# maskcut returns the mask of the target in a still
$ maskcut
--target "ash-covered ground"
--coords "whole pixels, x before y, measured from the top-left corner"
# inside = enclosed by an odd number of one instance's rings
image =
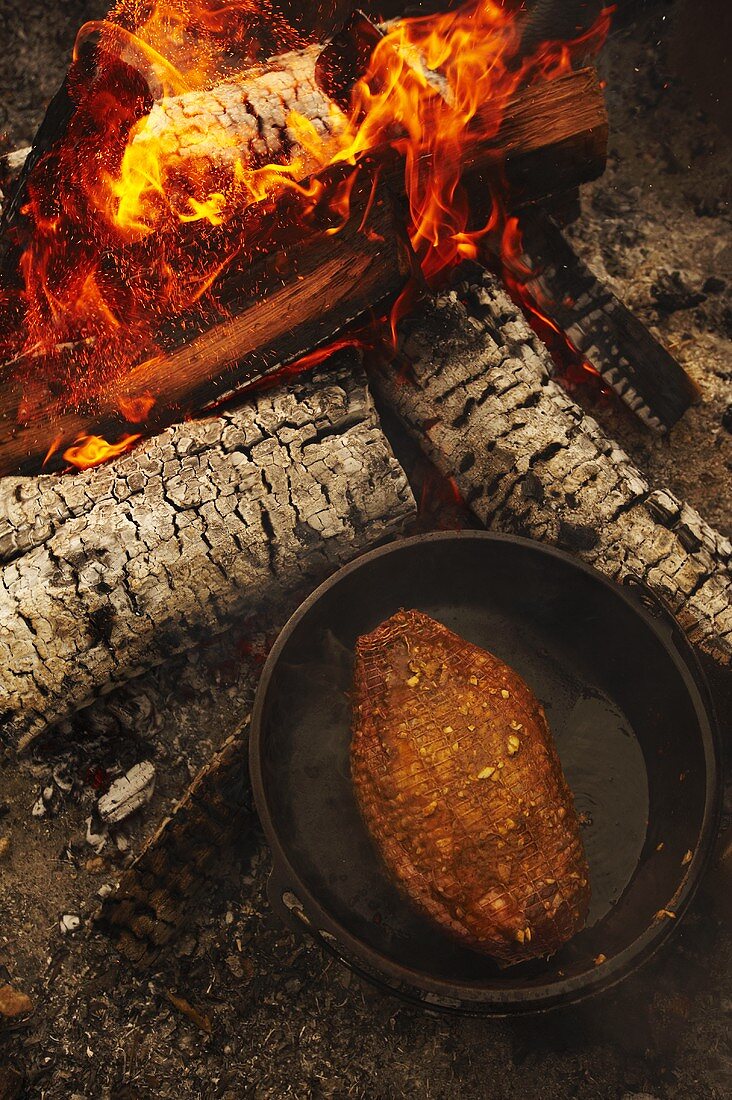
[[[381,995],[281,928],[264,899],[270,857],[258,833],[247,842],[255,853],[241,875],[232,873],[192,916],[184,935],[152,971],[141,974],[119,959],[106,937],[85,922],[105,885],[112,883],[194,774],[251,708],[257,668],[231,636],[144,678],[82,717],[21,765],[10,755],[0,761],[0,979],[30,998],[34,1011],[0,1021],[0,1100],[24,1096],[63,1100],[107,1100],[336,1098],[448,1100],[653,1097],[680,1100],[720,1100],[732,1094],[732,939],[729,932],[732,856],[717,862],[676,939],[644,971],[598,1001],[539,1019],[507,1022],[433,1017]],[[583,193],[583,215],[571,230],[573,242],[620,296],[665,340],[698,383],[703,398],[666,440],[648,435],[624,410],[604,403],[593,410],[658,486],[665,483],[728,534],[732,529],[732,246],[729,212],[732,154],[704,88],[682,63],[690,13],[706,7],[690,3],[655,6],[614,33],[603,58],[612,133],[608,171]],[[1,0],[0,123],[15,146],[28,142],[64,70],[76,28],[105,9],[101,3]],[[156,791],[148,807],[112,833],[99,852],[85,839],[98,767],[121,770],[146,757],[157,767]],[[78,930],[62,933],[63,916],[81,917]],[[38,817],[31,812],[45,788],[51,794]],[[711,33],[700,12],[695,34]]]

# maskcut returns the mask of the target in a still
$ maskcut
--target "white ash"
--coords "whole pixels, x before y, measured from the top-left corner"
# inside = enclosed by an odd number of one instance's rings
[[[53,778],[58,788],[62,791],[66,793],[70,792],[73,787],[73,781],[69,776],[67,767],[65,763],[60,763],[53,768]]]
[[[143,761],[132,768],[123,776],[113,782],[107,793],[100,798],[97,807],[102,820],[109,824],[114,824],[124,820],[150,801],[153,793],[155,781],[155,765],[150,761]]]
[[[106,826],[99,827],[95,825],[93,816],[89,816],[86,820],[86,841],[94,850],[96,854],[99,854],[105,846],[107,841],[107,831]]]

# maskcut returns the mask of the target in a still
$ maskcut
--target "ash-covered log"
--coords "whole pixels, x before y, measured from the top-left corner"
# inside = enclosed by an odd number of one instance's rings
[[[173,427],[116,463],[78,475],[7,478],[0,481],[0,739],[23,747],[42,731],[113,687],[225,628],[237,617],[266,605],[270,614],[362,549],[399,533],[416,508],[407,481],[382,432],[357,357],[344,353],[329,370],[258,396],[249,405],[216,418]]]
[[[396,413],[439,469],[456,480],[460,492],[478,519],[490,528],[528,536],[570,550],[610,576],[637,575],[668,602],[694,643],[724,665],[732,663],[732,545],[686,504],[664,489],[652,489],[627,456],[551,377],[552,365],[548,353],[494,277],[475,272],[403,327],[402,354],[411,366],[411,378],[397,377],[392,367],[372,372],[378,394]]]

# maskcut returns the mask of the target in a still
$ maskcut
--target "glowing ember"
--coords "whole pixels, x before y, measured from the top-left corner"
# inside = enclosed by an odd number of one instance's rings
[[[537,280],[538,273],[529,264],[524,252],[519,218],[510,217],[505,220],[501,244],[501,273],[503,281],[512,298],[522,309],[532,327],[549,349],[556,363],[560,364],[564,383],[570,390],[576,386],[591,382],[603,396],[610,396],[613,392],[603,381],[598,371],[573,344],[569,338],[548,315],[551,303],[546,301]]]
[[[119,397],[117,401],[120,412],[128,422],[136,424],[145,422],[156,402],[156,398],[149,394],[133,398]]]
[[[14,229],[20,282],[0,288],[0,307],[8,320],[0,338],[0,358],[7,362],[33,350],[40,380],[67,394],[69,407],[93,408],[94,398],[143,359],[164,353],[161,332],[199,329],[209,317],[227,314],[218,291],[227,272],[246,271],[257,255],[312,225],[336,234],[350,216],[350,198],[359,172],[378,173],[387,155],[399,158],[408,196],[410,241],[427,280],[433,282],[449,267],[476,255],[486,233],[502,239],[502,204],[495,200],[485,225],[473,225],[461,181],[473,146],[497,135],[509,100],[519,86],[555,78],[570,70],[574,54],[598,45],[608,28],[607,11],[583,38],[572,44],[545,44],[536,56],[519,61],[520,4],[471,0],[460,11],[390,23],[374,46],[365,72],[354,85],[348,106],[340,107],[321,90],[315,70],[321,46],[304,42],[264,0],[120,0],[106,22],[87,25],[79,34],[68,88],[76,107],[64,140],[39,163],[29,181],[23,219]],[[113,446],[89,435],[66,450],[63,456],[76,466],[91,466],[130,446],[134,435]],[[131,423],[142,423],[156,400],[154,393],[120,410]],[[99,38],[94,64],[89,63],[89,37]],[[59,355],[59,346],[71,344],[76,353]],[[397,308],[406,309],[411,298],[408,291]]]

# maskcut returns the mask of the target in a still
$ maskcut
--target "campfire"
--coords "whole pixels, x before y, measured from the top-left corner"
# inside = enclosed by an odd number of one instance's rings
[[[0,264],[0,739],[14,750],[63,740],[63,724],[99,710],[153,670],[245,622],[250,634],[271,639],[301,598],[361,552],[430,526],[485,528],[566,550],[615,580],[643,584],[669,606],[693,644],[721,668],[732,659],[731,544],[686,503],[644,477],[590,413],[613,403],[651,432],[667,434],[701,395],[674,356],[574,252],[565,229],[579,217],[578,188],[603,175],[609,138],[602,83],[593,65],[612,24],[610,7],[552,37],[531,5],[484,0],[426,5],[417,15],[335,10],[326,31],[268,1],[120,0],[105,19],[80,28],[69,70],[31,148],[4,163]],[[102,899],[101,923],[135,964],[150,964],[177,934],[200,887],[182,866],[160,870],[178,827],[209,875],[218,845],[232,844],[222,819],[249,820],[241,804],[243,736],[217,750],[182,798],[178,815],[154,834],[116,892]],[[102,837],[124,817],[144,810],[153,787],[153,764],[139,760],[90,818],[89,835]],[[197,799],[216,822],[214,842],[194,837],[210,825]]]
[[[215,15],[203,0],[183,15],[175,3],[157,3],[146,17],[135,4],[121,2],[106,22],[81,28],[64,94],[70,109],[49,118],[51,149],[38,149],[6,220],[5,328],[0,353],[6,362],[3,422],[14,429],[1,458],[3,473],[93,465],[166,423],[206,410],[252,379],[310,352],[367,310],[377,318],[347,340],[374,346],[389,340],[421,285],[437,286],[457,264],[489,248],[505,262],[517,236],[509,205],[589,179],[601,171],[607,130],[600,90],[590,70],[573,71],[573,61],[598,47],[607,31],[608,13],[571,43],[546,43],[524,55],[521,12],[492,3],[470,3],[456,11],[376,25],[357,13],[327,45],[306,42],[266,7],[254,16],[249,4],[228,5]]]

